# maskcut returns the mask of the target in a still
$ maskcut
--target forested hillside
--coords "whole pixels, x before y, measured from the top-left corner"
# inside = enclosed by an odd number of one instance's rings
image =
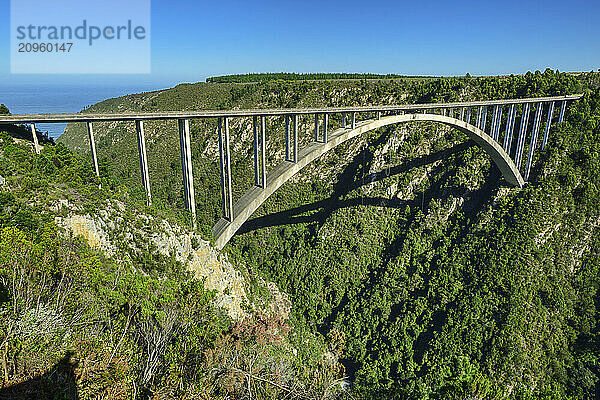
[[[277,398],[283,393],[295,398],[331,398],[340,392],[338,363],[322,361],[324,346],[319,338],[309,332],[291,330],[280,308],[272,305],[278,292],[262,281],[256,286],[265,293],[245,299],[243,315],[232,315],[227,299],[237,294],[233,285],[220,291],[210,289],[214,276],[226,279],[226,261],[197,256],[210,252],[203,243],[178,225],[177,215],[146,207],[128,199],[127,194],[100,187],[90,163],[64,146],[45,139],[42,153],[35,155],[32,142],[21,138],[26,130],[20,127],[3,126],[0,131],[0,175],[4,178],[0,184],[0,398],[20,400],[41,399],[115,399],[226,398],[250,387],[254,394],[267,398]],[[208,277],[191,267],[198,266],[196,260],[213,269]]]
[[[478,78],[446,78],[427,80],[290,82],[279,81],[251,84],[184,84],[168,90],[110,100],[90,107],[89,112],[294,107],[443,102],[586,93],[567,113],[565,124],[553,126],[548,147],[536,154],[536,168],[524,189],[510,188],[485,153],[459,133],[431,123],[414,123],[387,127],[354,139],[306,168],[267,201],[224,249],[235,264],[248,266],[249,280],[268,279],[289,295],[292,302],[289,324],[299,332],[309,332],[322,339],[330,358],[339,359],[345,367],[338,376],[349,376],[351,395],[358,398],[515,398],[594,398],[600,396],[599,278],[600,260],[600,93],[597,73],[570,75],[547,70],[522,76]],[[103,123],[96,127],[102,186],[133,202],[143,202],[133,124]],[[179,210],[184,213],[176,122],[150,122],[146,127],[152,193],[156,210]],[[207,238],[221,211],[215,121],[192,120],[192,151],[199,231]],[[231,120],[234,194],[237,199],[253,182],[250,119]],[[267,163],[271,168],[283,159],[283,124],[281,119],[268,119]],[[80,153],[87,153],[87,135],[83,126],[71,125],[60,140]],[[312,139],[312,120],[300,119],[301,145]],[[340,119],[332,117],[331,126],[340,126]]]

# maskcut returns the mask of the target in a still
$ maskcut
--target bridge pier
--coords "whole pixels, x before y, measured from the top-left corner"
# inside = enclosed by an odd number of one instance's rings
[[[267,183],[266,170],[266,116],[262,115],[261,118],[261,131],[260,138],[261,160],[261,186],[263,189],[266,188]]]
[[[254,160],[255,182],[255,186],[263,188],[266,186],[265,148],[265,135],[266,125],[265,116],[261,116],[261,132],[259,136],[258,117],[254,115],[253,120],[253,130]]]
[[[351,115],[351,129],[355,129],[356,127],[356,123],[355,112],[352,112]]]
[[[483,106],[481,121],[481,125],[480,129],[484,131],[485,131],[487,122],[487,107],[485,106]]]
[[[325,113],[323,115],[323,133],[322,142],[325,143],[327,142],[328,138],[328,120],[329,114]]]
[[[561,103],[560,113],[559,116],[558,122],[560,125],[563,121],[566,108],[566,100],[563,100]]]
[[[515,164],[520,171],[521,169],[522,154],[524,149],[525,136],[526,136],[529,119],[530,109],[530,104],[526,103],[524,106],[521,119],[520,127],[515,156]]]
[[[531,163],[532,163],[534,151],[537,143],[537,139],[541,118],[542,111],[543,107],[543,103],[540,101],[536,107],[536,111],[534,119],[534,123],[528,155],[525,173],[524,176],[524,181],[527,181],[530,173]]]
[[[319,141],[319,114],[317,113],[315,113],[315,117],[314,132],[314,141],[317,142]]]
[[[471,120],[471,108],[469,107],[466,108],[465,117],[465,121],[470,124]]]
[[[218,138],[220,161],[221,189],[222,207],[223,218],[229,221],[233,221],[233,209],[231,175],[230,147],[228,119],[226,116],[218,119]]]
[[[40,150],[37,136],[36,131],[35,124],[33,123],[32,122],[30,126],[33,138],[34,145],[34,149],[36,153],[36,154],[40,154]]]
[[[346,113],[342,113],[342,127],[345,128],[346,128]]]
[[[502,111],[502,106],[497,104],[494,108],[492,120],[492,124],[491,128],[492,138],[496,141],[498,141],[499,134],[501,121]]]
[[[298,115],[294,114],[293,117],[293,151],[292,162],[297,164],[298,160]]]
[[[507,121],[504,140],[503,143],[503,147],[506,153],[510,155],[511,146],[513,133],[516,114],[515,104],[511,104],[509,110],[507,117]]]
[[[289,115],[285,115],[285,160],[287,161],[291,161],[290,154],[290,117]]]
[[[90,148],[93,161],[93,164],[96,175],[99,179],[99,169],[98,165],[96,149],[95,144],[95,140],[93,132],[92,122],[87,122],[86,125],[87,125],[88,135],[90,143]]]
[[[461,107],[460,112],[460,117],[459,119],[464,121],[465,111],[465,107]]]
[[[135,120],[135,125],[136,129],[139,158],[142,181],[146,193],[147,199],[147,204],[152,205],[149,177],[145,139],[143,121],[139,120]],[[88,132],[90,136],[90,142],[93,143],[93,138],[92,123],[88,121]],[[92,145],[92,153],[94,158],[94,162],[97,169],[97,162],[95,158],[95,147],[96,146]]]
[[[547,117],[544,135],[542,145],[542,150],[544,149],[547,143],[548,138],[553,116],[555,104],[554,100],[553,102],[550,103]]]
[[[193,224],[194,229],[196,229],[196,221],[195,198],[192,168],[191,147],[189,121],[188,119],[178,119],[178,124],[180,140],[180,145],[183,177],[184,199],[186,207],[192,214]]]

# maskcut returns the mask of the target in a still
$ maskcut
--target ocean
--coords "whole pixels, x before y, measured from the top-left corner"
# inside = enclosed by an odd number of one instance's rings
[[[50,113],[79,112],[84,108],[106,99],[142,92],[166,88],[170,86],[151,86],[97,85],[77,85],[73,84],[67,85],[60,84],[22,85],[1,84],[0,89],[0,103],[5,104],[12,114],[21,113]],[[47,132],[51,138],[58,138],[64,131],[66,124],[40,124],[35,125],[41,132]]]

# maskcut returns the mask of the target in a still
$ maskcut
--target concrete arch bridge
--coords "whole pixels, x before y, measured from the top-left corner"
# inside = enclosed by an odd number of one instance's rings
[[[36,151],[40,149],[35,132],[35,123],[85,122],[87,127],[95,173],[99,175],[93,123],[100,121],[132,121],[136,127],[142,183],[147,193],[147,200],[151,204],[151,195],[143,121],[178,119],[185,206],[195,218],[195,207],[189,119],[217,118],[220,162],[222,217],[213,228],[215,247],[222,248],[265,200],[304,167],[330,150],[352,138],[387,125],[418,121],[438,122],[463,132],[486,152],[497,166],[508,183],[520,187],[528,180],[535,150],[546,146],[551,125],[556,118],[558,124],[563,121],[568,103],[580,99],[582,95],[452,103],[326,108],[270,109],[144,113],[96,114],[19,114],[0,117],[0,123],[30,124]],[[253,121],[254,186],[248,190],[234,203],[232,185],[229,122],[232,118],[244,118],[251,117]],[[266,117],[285,117],[285,158],[269,172],[266,167]],[[298,116],[314,115],[314,139],[302,149],[298,145]],[[341,126],[330,130],[329,117],[334,114],[343,116]],[[356,117],[370,116],[361,120]]]

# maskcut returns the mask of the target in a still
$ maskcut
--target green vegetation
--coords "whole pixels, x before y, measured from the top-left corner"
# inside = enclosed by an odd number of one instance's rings
[[[525,189],[508,188],[487,155],[461,134],[430,123],[389,126],[350,141],[308,167],[267,201],[225,249],[233,260],[251,271],[250,280],[259,276],[276,283],[292,300],[293,308],[289,323],[293,331],[313,333],[332,357],[341,359],[346,369],[338,374],[351,377],[353,397],[366,398],[452,399],[456,398],[565,399],[597,398],[600,394],[600,303],[598,299],[600,256],[600,93],[597,73],[574,75],[545,70],[520,76],[379,81],[272,81],[246,85],[224,84],[181,85],[166,91],[115,99],[92,106],[90,112],[125,110],[256,108],[411,103],[511,98],[586,93],[585,98],[571,107],[562,126],[553,126],[548,148],[536,153],[536,167]],[[103,186],[142,204],[135,139],[130,125],[97,124]],[[183,209],[177,134],[174,123],[148,123],[147,137],[153,199],[159,209]],[[218,161],[214,120],[192,121],[194,172],[199,228],[207,235],[220,215]],[[250,120],[232,119],[233,175],[236,200],[253,183]],[[268,120],[268,165],[272,167],[282,160],[283,121],[273,118]],[[61,140],[83,153],[87,147],[84,128],[72,125]],[[310,142],[312,135],[311,119],[300,120],[301,144]],[[304,359],[309,367],[317,366],[317,354]],[[332,127],[341,126],[338,117],[330,118]]]
[[[101,188],[89,162],[71,151],[63,144],[47,143],[39,156],[34,154],[30,144],[3,132],[0,136],[0,174],[7,179],[0,192],[0,397],[13,399],[170,398],[227,398],[249,388],[263,398],[280,398],[284,393],[292,398],[327,397],[326,389],[339,373],[333,366],[319,364],[319,343],[306,344],[310,337],[295,332],[289,340],[290,329],[280,317],[258,314],[233,322],[213,306],[214,293],[205,289],[202,280],[196,279],[178,263],[147,252],[135,257],[120,253],[111,258],[91,248],[86,241],[71,235],[56,224],[54,219],[68,214],[61,201],[71,204],[84,213],[108,209],[111,199],[127,197]],[[129,225],[138,223],[133,216],[149,209],[129,203]],[[296,354],[291,351],[300,341],[305,348]]]
[[[425,76],[410,76],[394,74],[381,74],[359,73],[287,73],[282,72],[278,73],[256,73],[229,75],[210,77],[206,79],[206,83],[255,83],[279,80],[289,81],[324,80],[337,80],[346,79],[361,80],[372,79],[382,80],[386,79],[417,78],[432,78]]]

